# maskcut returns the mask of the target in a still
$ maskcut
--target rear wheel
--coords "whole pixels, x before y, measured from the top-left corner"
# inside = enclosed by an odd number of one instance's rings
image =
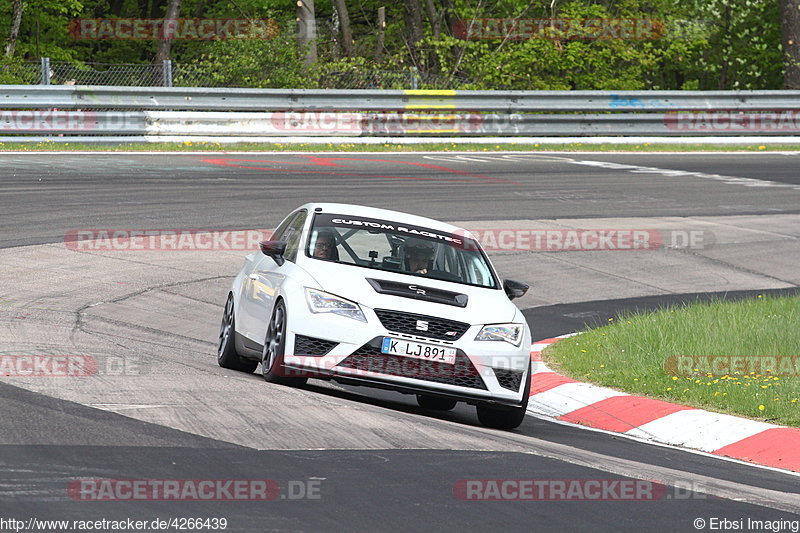
[[[224,310],[219,336],[218,349],[218,363],[221,367],[244,372],[251,373],[256,369],[259,362],[241,358],[238,354],[235,347],[235,333],[234,306],[233,295],[229,293]]]
[[[416,397],[418,405],[423,408],[431,410],[449,411],[453,409],[456,405],[458,401],[445,398],[422,395],[417,394]]]
[[[478,405],[476,409],[478,418],[482,425],[492,428],[508,430],[516,428],[523,422],[526,412],[530,394],[531,376],[531,372],[529,368],[528,374],[523,392],[523,396],[522,405],[515,407]]]
[[[304,384],[308,378],[294,377],[287,377],[283,362],[285,351],[287,328],[286,309],[285,305],[281,299],[276,305],[269,323],[262,353],[262,375],[267,382],[296,386]]]

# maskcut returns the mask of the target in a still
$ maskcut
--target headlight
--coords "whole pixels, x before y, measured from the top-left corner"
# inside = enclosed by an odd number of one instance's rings
[[[355,303],[350,301],[316,289],[306,288],[306,295],[309,308],[313,313],[333,313],[364,322],[368,322],[360,307]]]
[[[475,339],[477,341],[504,341],[516,346],[520,345],[523,334],[523,325],[519,324],[494,324],[484,326]]]

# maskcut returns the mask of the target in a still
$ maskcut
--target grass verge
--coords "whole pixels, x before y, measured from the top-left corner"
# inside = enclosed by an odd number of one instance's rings
[[[631,393],[735,415],[745,416],[783,425],[800,426],[800,296],[776,296],[760,295],[754,299],[731,302],[720,300],[664,309],[653,313],[624,315],[604,326],[561,341],[547,348],[542,355],[551,368],[570,377]]]
[[[693,152],[719,151],[724,152],[745,152],[800,151],[800,144],[772,145],[743,144],[739,145],[717,144],[659,144],[645,143],[637,145],[629,144],[588,144],[582,143],[560,144],[465,144],[449,142],[434,142],[423,144],[404,144],[400,143],[384,144],[330,143],[318,144],[307,143],[293,144],[276,142],[272,143],[239,143],[227,144],[186,141],[182,143],[138,143],[108,144],[57,142],[46,141],[34,143],[16,142],[0,143],[0,151],[92,151],[97,152],[146,151],[184,152],[207,151],[232,152],[267,151],[348,152],[410,152],[429,151],[452,152],[508,151],[607,152],[623,151],[628,152],[660,152],[664,151]]]

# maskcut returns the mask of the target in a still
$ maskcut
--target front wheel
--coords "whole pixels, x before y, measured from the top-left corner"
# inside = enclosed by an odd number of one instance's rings
[[[237,352],[235,346],[235,335],[234,304],[233,295],[229,293],[224,310],[219,336],[218,349],[218,363],[221,367],[244,372],[251,373],[256,369],[259,362],[241,358]]]
[[[276,305],[269,323],[262,353],[262,375],[267,382],[294,386],[304,385],[308,378],[287,377],[283,361],[285,352],[287,330],[286,307],[281,299]]]
[[[509,407],[501,406],[497,407],[480,404],[476,407],[478,418],[482,425],[496,429],[508,430],[517,428],[523,421],[525,416],[530,395],[531,377],[531,372],[529,369],[523,394],[522,405],[515,407]]]

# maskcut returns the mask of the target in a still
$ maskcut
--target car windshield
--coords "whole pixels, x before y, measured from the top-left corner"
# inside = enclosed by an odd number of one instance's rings
[[[383,220],[345,215],[317,213],[314,218],[306,250],[308,257],[369,268],[482,287],[497,288],[497,283],[487,259],[475,241],[462,235],[447,233],[427,228]]]

